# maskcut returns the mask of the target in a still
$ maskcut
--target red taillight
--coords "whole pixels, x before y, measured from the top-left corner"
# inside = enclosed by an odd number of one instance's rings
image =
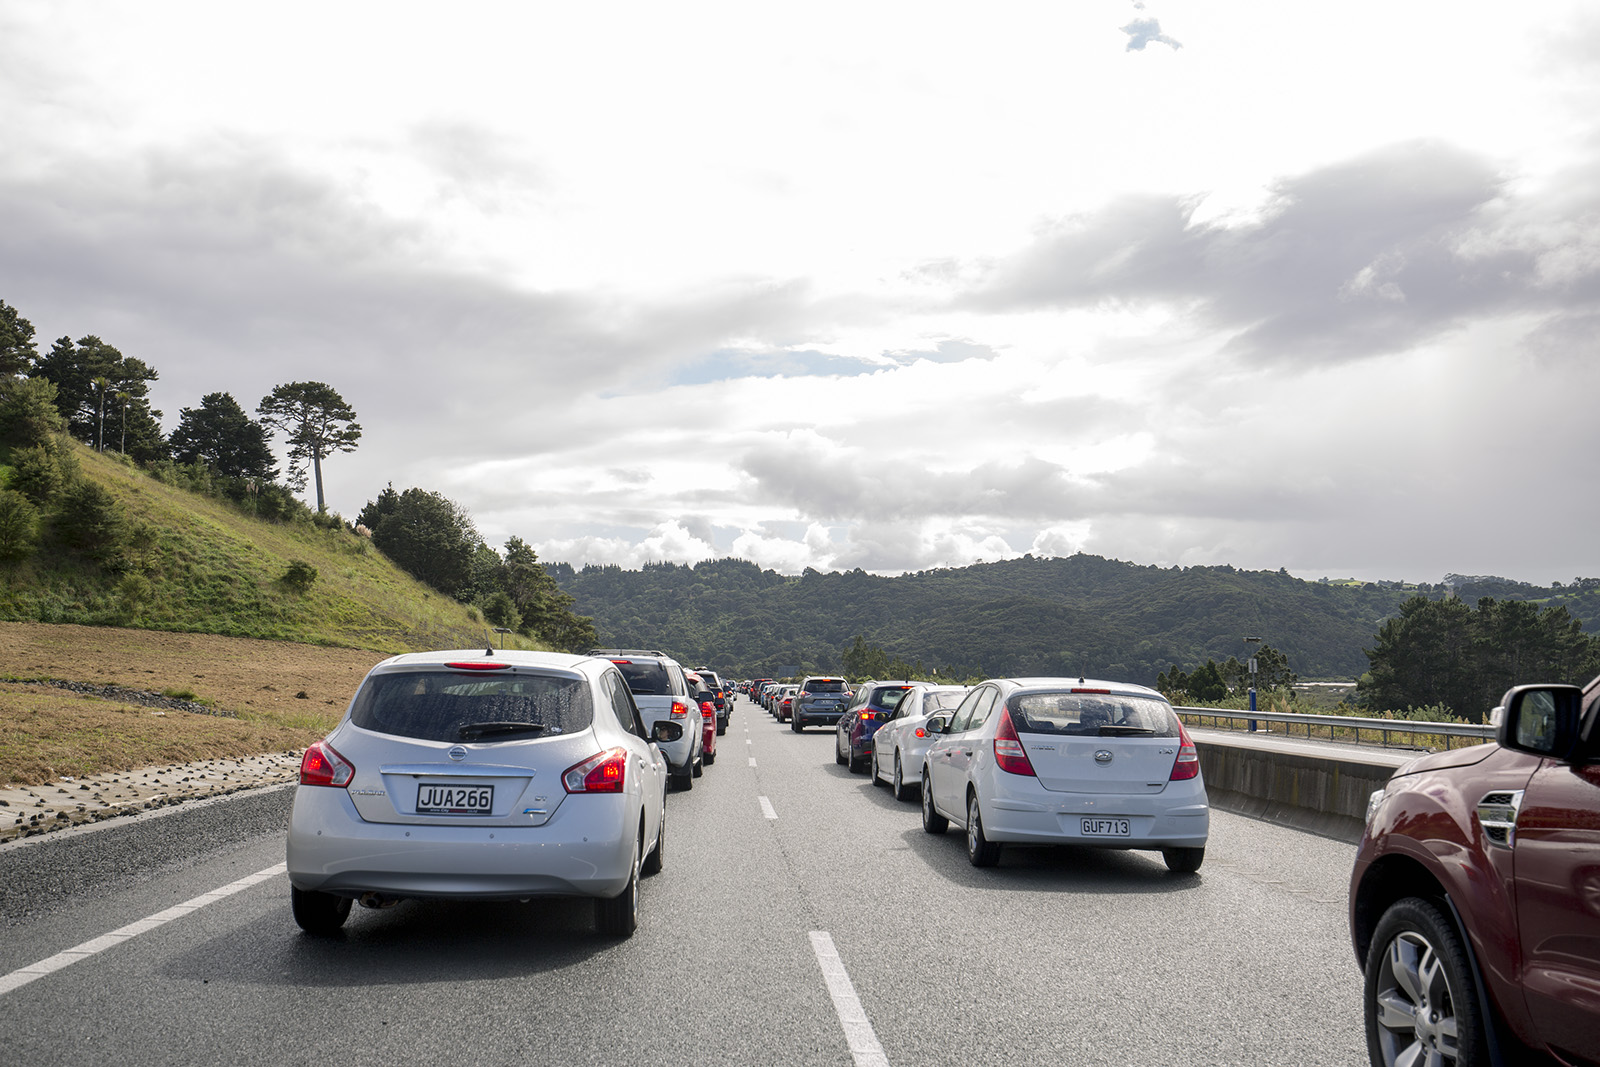
[[[917,727],[914,731],[915,736],[918,738],[926,738],[928,735],[924,727]]]
[[[864,711],[859,714],[860,719],[863,721],[870,721],[873,717],[873,713],[869,711]]]
[[[1170,776],[1170,780],[1177,781],[1192,779],[1200,775],[1200,764],[1196,747],[1190,738],[1180,720],[1179,725],[1180,748]]]
[[[689,710],[689,704],[682,700],[675,699],[672,704],[671,710],[670,714],[675,717],[687,715]]]
[[[353,777],[355,767],[325,742],[317,742],[308,748],[302,758],[299,781],[301,785],[347,787]]]
[[[804,698],[810,695],[809,691],[803,690],[796,694],[798,698]]]
[[[1087,688],[1075,687],[1069,690],[1074,694],[1086,694],[1109,695],[1111,690],[1104,688]]]
[[[598,754],[566,770],[562,777],[562,783],[567,793],[620,793],[624,791],[628,755],[625,749],[619,747]]]
[[[994,744],[994,754],[997,765],[1004,771],[1018,775],[1035,776],[1035,772],[1015,730],[1008,709],[1004,709],[1002,714]]]
[[[701,701],[700,706],[701,710],[704,715],[715,716],[715,707],[713,701]]]

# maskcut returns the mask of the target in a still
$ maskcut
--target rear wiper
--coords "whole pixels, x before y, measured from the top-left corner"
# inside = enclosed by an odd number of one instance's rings
[[[544,723],[524,722],[486,722],[459,726],[458,735],[463,740],[471,740],[490,735],[510,734],[528,732],[542,732],[547,728]]]
[[[1154,729],[1123,725],[1102,724],[1098,731],[1101,736],[1154,736]]]

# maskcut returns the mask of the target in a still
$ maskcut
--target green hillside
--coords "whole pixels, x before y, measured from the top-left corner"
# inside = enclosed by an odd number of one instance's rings
[[[477,646],[494,636],[475,610],[435,591],[402,572],[336,517],[275,522],[248,517],[226,502],[165,484],[120,458],[69,443],[81,477],[109,492],[124,533],[114,554],[75,551],[48,529],[36,552],[0,571],[0,620],[110,625],[276,639],[395,652],[428,648]],[[532,647],[515,633],[504,642],[509,647]],[[0,479],[8,472],[0,455]]]
[[[1165,670],[1251,654],[1244,637],[1258,637],[1287,655],[1289,668],[1304,680],[1350,680],[1365,672],[1378,629],[1412,595],[1444,596],[1444,587],[1308,582],[1281,572],[1248,572],[1229,567],[1158,568],[1080,554],[1069,558],[1019,559],[891,577],[810,570],[790,578],[730,558],[689,566],[659,563],[634,572],[615,567],[548,567],[562,589],[576,597],[609,644],[662,648],[735,675],[762,676],[789,669],[841,671],[843,654],[859,633],[894,657],[957,677],[1085,673],[1151,683]],[[1592,629],[1600,614],[1594,591],[1510,588],[1502,580],[1493,593],[1565,606]]]

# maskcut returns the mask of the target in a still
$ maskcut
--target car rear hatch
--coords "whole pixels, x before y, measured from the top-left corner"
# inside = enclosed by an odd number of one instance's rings
[[[526,827],[544,824],[567,796],[560,780],[565,770],[598,753],[589,683],[581,677],[545,671],[462,669],[441,665],[408,668],[370,676],[355,700],[350,719],[328,742],[355,770],[347,791],[361,818],[371,823]]]
[[[1178,755],[1180,740],[1176,717],[1164,701],[1143,695],[1080,690],[1016,693],[1008,703],[1013,725],[1041,786],[1055,792],[1110,794],[1153,794],[1165,790]]]

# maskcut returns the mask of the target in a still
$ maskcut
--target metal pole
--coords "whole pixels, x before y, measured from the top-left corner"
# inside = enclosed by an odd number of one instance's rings
[[[1257,659],[1253,653],[1249,658],[1248,665],[1250,680],[1248,692],[1248,710],[1253,715],[1257,709],[1256,675],[1257,671]],[[1257,721],[1252,717],[1247,722],[1248,732],[1254,733],[1257,729]],[[1262,641],[1261,637],[1246,637],[1246,642],[1259,646]]]

